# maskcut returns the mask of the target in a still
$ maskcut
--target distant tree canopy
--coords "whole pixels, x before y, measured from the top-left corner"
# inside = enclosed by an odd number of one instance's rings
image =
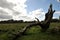
[[[58,19],[52,19],[51,22],[60,22],[60,20]]]
[[[12,20],[0,21],[0,23],[21,23],[25,21],[21,20],[16,20],[10,19]]]

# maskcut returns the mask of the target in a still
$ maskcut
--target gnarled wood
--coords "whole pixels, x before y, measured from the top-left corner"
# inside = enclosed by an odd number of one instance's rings
[[[13,39],[14,40],[18,39],[17,38],[25,33],[27,29],[33,26],[39,25],[42,29],[43,33],[44,32],[49,28],[51,20],[55,11],[56,10],[52,10],[52,4],[50,4],[48,11],[45,15],[45,20],[42,22],[40,22],[38,18],[34,18],[37,19],[38,22],[30,24],[31,25],[28,25],[25,27],[17,34],[16,35]]]

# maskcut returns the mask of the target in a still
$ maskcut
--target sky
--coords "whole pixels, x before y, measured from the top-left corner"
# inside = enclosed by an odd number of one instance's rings
[[[45,17],[45,13],[47,13],[48,9],[50,4],[53,4],[53,10],[57,10],[56,11],[53,16],[53,18],[59,18],[60,14],[60,0],[0,0],[0,20],[7,20],[11,19],[18,20],[31,21],[36,20],[35,17],[39,19],[41,21],[42,19],[43,21]]]

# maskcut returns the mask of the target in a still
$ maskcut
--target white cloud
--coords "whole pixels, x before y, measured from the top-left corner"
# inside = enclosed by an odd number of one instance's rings
[[[56,0],[59,2],[60,2],[60,0]]]
[[[39,19],[40,21],[43,20],[44,20],[45,14],[43,11],[43,9],[38,9],[36,10],[35,10],[29,13],[30,15],[28,16],[32,17],[30,18],[35,20],[35,17]]]
[[[56,11],[55,13],[60,15],[60,11]]]
[[[53,17],[53,19],[59,19],[57,17]]]
[[[16,5],[12,8],[13,10],[12,9],[13,13],[13,19],[21,19],[18,17],[25,16],[26,16],[27,12],[26,7],[28,6],[24,3],[28,0],[6,0],[9,2],[13,4],[14,4]]]
[[[43,20],[45,15],[43,11],[43,9],[38,9],[31,12],[30,11],[28,15],[26,8],[28,6],[25,4],[27,0],[0,0],[0,10],[3,10],[1,11],[0,11],[0,15],[2,15],[4,16],[1,16],[1,19],[10,19],[8,18],[12,19],[12,18],[16,20],[21,20],[28,21],[35,20],[35,17],[40,18],[38,19]],[[3,13],[4,14],[2,14],[2,13]],[[4,17],[5,17],[6,18],[4,18]]]
[[[44,20],[45,14],[43,11],[43,9],[36,9],[36,10],[29,12],[29,14],[22,15],[21,13],[21,15],[16,18],[17,19],[18,18],[19,21],[19,18],[22,19],[25,21],[31,21],[36,20],[35,17],[39,19],[40,21],[43,20]]]
[[[24,15],[24,17],[27,13],[26,7],[27,7],[25,4],[26,0],[0,0],[0,8],[2,11],[7,13],[6,17],[7,16],[10,15],[14,18],[12,19],[18,19],[19,16]],[[1,16],[2,14],[3,13],[0,14]],[[20,18],[19,17],[19,19],[20,19]]]
[[[60,15],[60,11],[56,11],[53,16],[53,19],[58,19]]]

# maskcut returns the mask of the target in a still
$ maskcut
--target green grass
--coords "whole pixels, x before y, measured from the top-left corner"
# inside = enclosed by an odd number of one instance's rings
[[[26,35],[24,35],[18,38],[17,40],[60,40],[60,35],[56,34],[49,33],[45,32],[42,32],[40,31],[41,27],[40,29],[37,25],[37,27],[33,26],[33,27],[29,29],[26,31]],[[12,37],[15,37],[10,33],[16,33],[28,24],[30,23],[11,23],[9,24],[0,24],[0,29],[3,30],[8,30],[8,32],[0,32],[0,40],[11,40]],[[60,23],[51,23],[49,30],[50,29],[51,29],[57,26],[60,26]]]
[[[50,24],[50,28],[54,28],[55,27],[60,26],[60,23],[55,22],[57,23],[52,23]]]

